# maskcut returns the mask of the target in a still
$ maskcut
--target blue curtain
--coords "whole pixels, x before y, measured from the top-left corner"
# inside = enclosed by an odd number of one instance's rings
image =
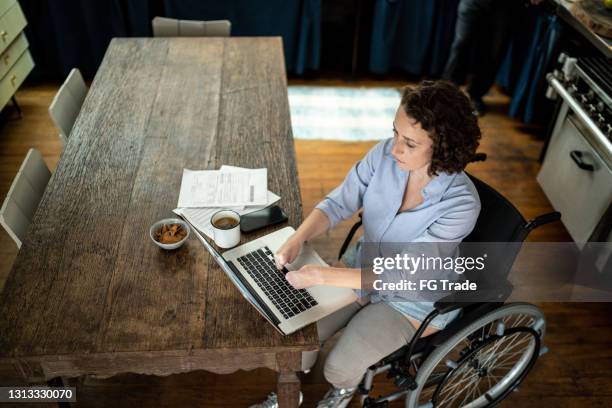
[[[557,49],[562,31],[562,26],[557,17],[547,14],[536,8],[530,8],[525,29],[520,31],[511,44],[497,77],[497,82],[507,90],[512,99],[509,112],[510,116],[517,118],[526,123],[543,122],[549,115],[553,107],[551,103],[545,99],[545,91],[547,86],[545,75],[552,70],[552,66],[558,53]]]
[[[26,33],[36,66],[33,76],[58,79],[66,76],[72,67],[79,67],[86,77],[91,77],[95,73],[111,39],[120,36],[138,36],[149,35],[150,29],[150,13],[150,2],[146,0],[110,0],[106,1],[50,0],[19,0],[28,22]]]
[[[453,38],[459,0],[375,0],[374,6],[372,35],[369,67],[371,72],[381,74],[397,69],[416,77],[437,77],[441,75],[448,57]],[[551,70],[551,65],[556,55],[562,26],[557,17],[548,14],[540,7],[529,7],[526,11],[527,15],[513,39],[497,76],[497,82],[505,88],[512,98],[509,114],[527,123],[546,121],[553,106],[544,98],[546,86],[545,74]]]
[[[279,35],[283,37],[287,70],[300,74],[309,69],[317,69],[319,64],[321,0],[235,0],[231,1],[199,0],[20,0],[20,4],[28,21],[26,32],[36,67],[33,76],[58,79],[64,78],[73,67],[78,67],[89,79],[95,74],[110,41],[114,37],[151,36],[151,19],[157,15],[186,19],[230,19],[232,23],[232,35],[243,35],[256,36]]]
[[[454,28],[459,0],[375,0],[372,25],[372,33],[369,66],[370,72],[382,74],[394,69],[398,69],[415,76],[437,77],[441,75],[448,57],[454,34]]]
[[[242,0],[220,1],[184,0],[164,0],[167,16],[180,19],[209,20],[227,19],[232,22],[232,36],[282,36],[287,69],[296,73],[300,74],[309,69],[319,69],[319,64],[321,5],[321,0]]]

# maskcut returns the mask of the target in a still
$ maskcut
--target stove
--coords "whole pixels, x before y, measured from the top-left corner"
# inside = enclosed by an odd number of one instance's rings
[[[583,107],[597,125],[608,140],[612,140],[612,60],[608,60],[600,58],[581,58],[576,61],[576,74],[571,82],[570,88]]]
[[[552,100],[560,96],[564,103],[568,105],[586,126],[592,130],[598,150],[612,163],[612,60],[594,57],[572,58],[562,53],[559,58],[560,68],[546,76],[550,86],[547,94]]]
[[[544,159],[538,177],[538,181],[554,208],[562,214],[562,221],[578,246],[582,248],[586,242],[612,242],[612,60],[594,57],[574,58],[562,53],[559,58],[559,68],[547,75],[549,86],[546,96],[559,101],[550,136],[543,155]]]

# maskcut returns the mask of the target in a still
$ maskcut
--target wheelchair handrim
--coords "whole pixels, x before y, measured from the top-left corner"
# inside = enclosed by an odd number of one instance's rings
[[[430,354],[419,368],[416,378],[418,386],[415,390],[409,393],[406,398],[406,408],[416,408],[425,386],[423,386],[443,358],[444,358],[451,352],[469,335],[491,323],[506,317],[516,315],[525,315],[531,317],[531,328],[537,326],[537,331],[541,340],[545,332],[545,323],[544,316],[538,308],[528,303],[512,303],[501,307],[478,319],[458,332],[443,345],[438,347]],[[516,386],[518,384],[511,384],[511,387],[506,387],[506,391]],[[527,372],[519,377],[519,382],[523,379]],[[532,364],[537,359],[537,355],[535,355]],[[509,391],[502,394],[503,399]],[[422,406],[431,406],[431,400],[429,405]]]

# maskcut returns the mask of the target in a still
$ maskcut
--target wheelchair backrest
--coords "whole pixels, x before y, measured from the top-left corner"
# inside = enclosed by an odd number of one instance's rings
[[[464,240],[464,242],[521,242],[525,239],[527,231],[525,229],[527,222],[518,210],[513,206],[511,202],[487,184],[475,177],[468,174],[477,189],[481,203],[481,210],[475,226],[473,230]]]
[[[488,256],[486,269],[470,277],[476,279],[483,283],[487,281],[494,287],[498,285],[500,277],[506,279],[519,252],[521,244],[529,232],[525,227],[528,223],[512,203],[494,189],[474,176],[468,174],[477,189],[481,203],[481,210],[473,231],[465,238],[460,246],[462,255],[467,256],[480,256],[485,252]],[[473,243],[484,243],[479,245]]]

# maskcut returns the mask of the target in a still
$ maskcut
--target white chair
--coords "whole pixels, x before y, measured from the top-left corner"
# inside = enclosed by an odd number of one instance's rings
[[[88,88],[83,78],[79,69],[73,68],[70,72],[66,79],[64,83],[77,104],[81,107],[88,93]]]
[[[71,70],[68,76],[56,94],[49,108],[49,114],[56,127],[58,128],[60,137],[66,142],[68,138],[88,92],[88,88],[79,70],[75,68]]]
[[[5,229],[11,238],[15,241],[18,248],[20,248],[25,237],[27,230],[46,188],[48,182],[51,176],[51,173],[43,160],[39,151],[35,149],[30,149],[17,174],[0,209],[0,223]]]
[[[226,37],[230,36],[231,30],[231,22],[227,20],[195,21],[197,20],[181,20],[163,17],[155,17],[152,21],[153,35],[156,37]]]

